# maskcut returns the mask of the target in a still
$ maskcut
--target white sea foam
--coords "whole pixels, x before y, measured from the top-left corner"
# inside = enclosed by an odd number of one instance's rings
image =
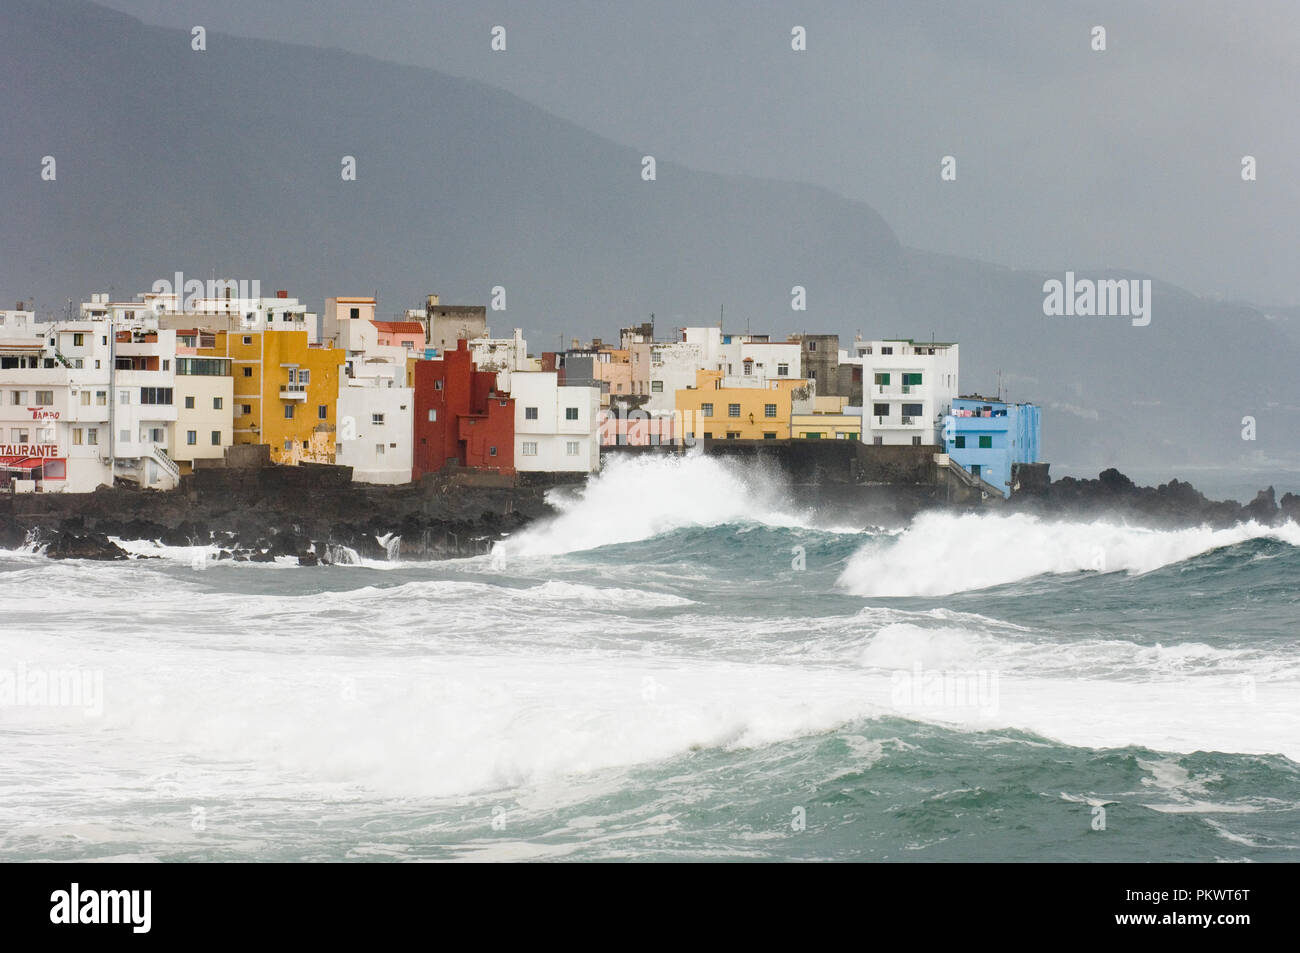
[[[809,526],[808,518],[790,505],[778,483],[759,469],[695,453],[614,459],[584,487],[572,493],[555,493],[551,498],[560,514],[499,544],[505,557],[551,555],[588,550],[603,546],[645,540],[681,528],[715,526],[730,523],[754,523],[793,528]]]
[[[1209,551],[1264,536],[1300,546],[1300,528],[1292,522],[1274,528],[1251,522],[1225,529],[1197,528],[1157,530],[1104,522],[1050,522],[1025,514],[1008,515],[927,513],[920,516],[895,540],[872,539],[854,555],[839,579],[839,585],[855,595],[880,597],[938,596],[996,586],[1047,574],[1068,574],[1088,571],[1146,573]]]

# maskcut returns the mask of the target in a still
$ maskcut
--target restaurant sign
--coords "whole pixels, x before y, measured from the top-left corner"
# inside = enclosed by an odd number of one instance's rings
[[[60,456],[58,444],[0,444],[0,457],[15,457],[56,458]]]

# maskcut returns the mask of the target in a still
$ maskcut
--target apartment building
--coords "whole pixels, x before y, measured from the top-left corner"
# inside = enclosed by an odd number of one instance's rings
[[[523,471],[563,472],[596,472],[600,465],[599,425],[600,391],[596,386],[560,384],[556,371],[516,372],[512,377],[515,412],[515,452],[516,470]]]
[[[951,410],[952,401],[958,392],[958,345],[954,343],[918,342],[903,339],[854,342],[863,365],[863,401],[862,440],[879,445],[940,445],[943,419]]]

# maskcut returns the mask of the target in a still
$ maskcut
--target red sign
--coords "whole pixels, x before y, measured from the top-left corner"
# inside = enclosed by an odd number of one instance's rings
[[[32,414],[32,419],[37,420],[56,420],[60,419],[60,412],[37,407],[35,408],[29,407],[28,409]]]
[[[0,456],[7,457],[23,457],[54,458],[60,456],[58,444],[0,444]]]

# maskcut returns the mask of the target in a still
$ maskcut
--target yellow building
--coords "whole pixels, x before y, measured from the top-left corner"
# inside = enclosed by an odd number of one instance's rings
[[[341,367],[345,362],[344,349],[308,345],[307,331],[234,331],[225,336],[225,347],[233,375],[234,437],[235,444],[269,444],[271,461],[282,465],[303,462],[334,463],[335,454],[336,405]]]
[[[697,370],[695,387],[676,390],[675,398],[676,408],[682,419],[682,433],[700,439],[788,439],[791,433],[790,425],[793,399],[796,391],[802,391],[808,386],[805,379],[781,379],[753,380],[753,386],[739,386],[739,379],[726,380],[720,370]]]
[[[225,346],[224,339],[217,348],[217,337],[225,338],[225,332],[178,330],[175,369],[175,391],[176,421],[168,425],[170,455],[183,473],[192,472],[196,460],[221,458],[233,441],[233,378],[230,373],[230,360],[224,356]]]
[[[791,422],[792,436],[797,439],[860,439],[862,424],[862,416],[845,414],[844,409],[849,398],[840,396],[815,397],[812,413],[792,413]]]

